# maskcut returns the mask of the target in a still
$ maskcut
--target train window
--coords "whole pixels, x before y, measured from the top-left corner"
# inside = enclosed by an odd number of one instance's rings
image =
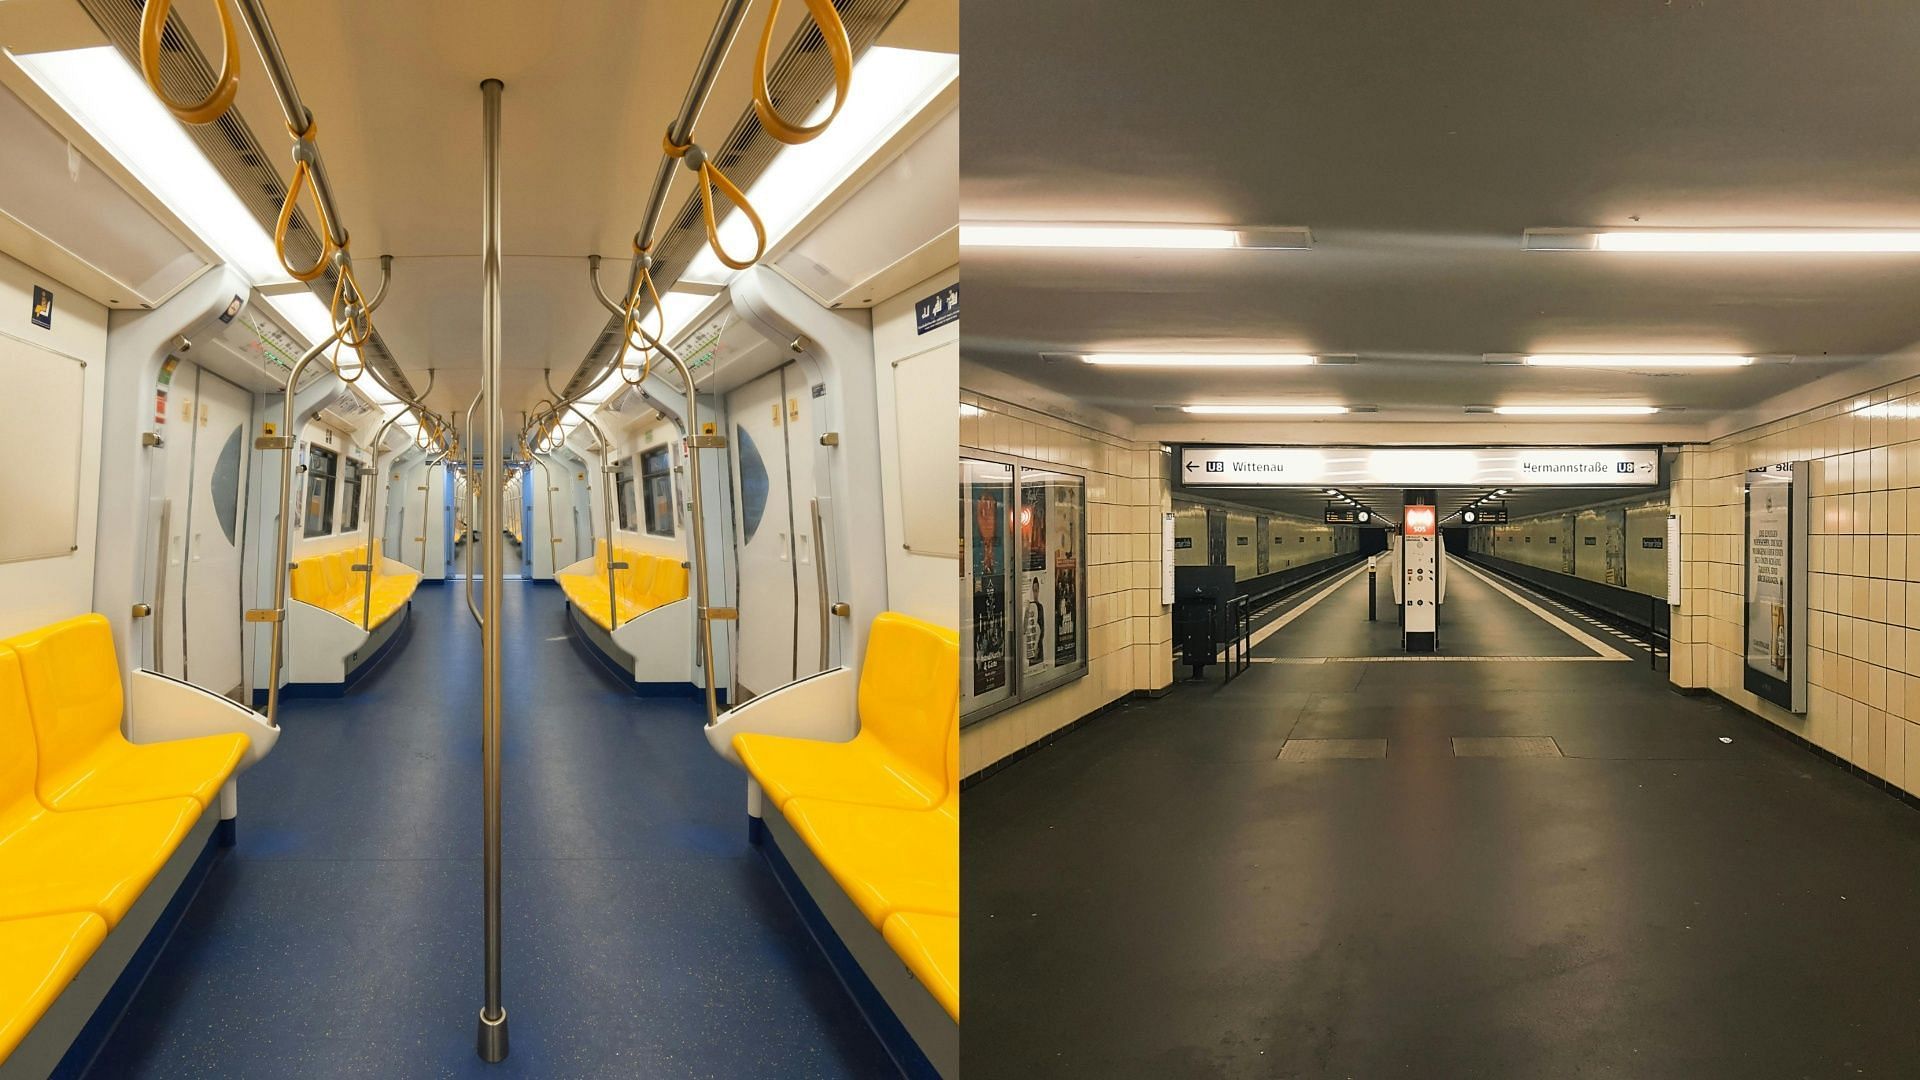
[[[641,459],[641,476],[645,497],[645,527],[648,534],[666,537],[674,536],[674,511],[670,456],[666,445],[645,452]]]
[[[631,531],[636,528],[635,521],[637,516],[634,461],[631,457],[616,467],[615,478],[615,489],[618,527],[623,530]]]
[[[307,480],[307,503],[303,535],[310,538],[329,535],[333,532],[334,506],[337,479],[338,453],[318,447],[310,447]]]
[[[350,458],[346,461],[342,479],[343,498],[341,506],[342,532],[354,532],[360,527],[362,490],[365,467],[361,462]]]
[[[963,722],[971,722],[1018,701],[1027,700],[1087,672],[1085,617],[1086,477],[1023,463],[962,459],[960,469],[962,568],[962,660]]]

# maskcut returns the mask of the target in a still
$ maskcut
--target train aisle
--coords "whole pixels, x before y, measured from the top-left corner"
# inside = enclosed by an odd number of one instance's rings
[[[561,590],[510,580],[502,620],[509,716],[505,734],[505,947],[515,1054],[493,1067],[474,1056],[472,1018],[481,994],[480,724],[479,655],[460,582],[419,590],[408,644],[345,699],[286,701],[279,748],[246,777],[238,846],[225,852],[89,1075],[94,1077],[527,1075],[584,1077],[763,1076],[867,1077],[893,1068],[744,832],[739,774],[707,747],[693,699],[637,698],[605,677],[567,638]]]
[[[1178,681],[1164,699],[1129,702],[968,789],[965,961],[972,984],[971,1036],[997,1052],[969,1063],[969,1080],[1035,1075],[1382,1076],[1826,1076],[1837,1060],[1866,1075],[1899,1075],[1920,1052],[1909,1004],[1919,995],[1920,826],[1910,810],[1719,700],[1681,696],[1643,662],[1597,661],[1585,647],[1486,662],[1376,662],[1360,572],[1274,633],[1236,680]],[[1441,647],[1542,651],[1554,628],[1455,561]]]

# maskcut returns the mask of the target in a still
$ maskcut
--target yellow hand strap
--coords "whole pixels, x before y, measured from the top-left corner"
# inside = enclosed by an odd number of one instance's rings
[[[304,282],[315,280],[324,273],[333,250],[331,226],[312,180],[311,168],[305,160],[296,160],[296,168],[276,222],[274,237],[276,252],[283,268],[295,279]],[[319,257],[310,266],[297,267],[289,263],[286,252],[286,240],[302,188],[313,191],[312,201],[320,251]],[[305,132],[295,133],[296,138],[311,140],[317,132],[317,122],[311,122]]]
[[[714,254],[725,265],[734,270],[746,270],[759,260],[765,251],[766,237],[764,225],[739,188],[714,165],[711,159],[703,154],[698,168],[701,202],[707,235]],[[735,260],[721,246],[714,203],[714,192],[716,187],[748,220],[756,235],[756,247],[753,255],[745,260]],[[674,144],[670,134],[663,139],[663,148],[668,157],[683,160],[694,143]]]
[[[632,340],[639,328],[636,313],[643,294],[651,299],[660,329],[653,336],[656,341],[665,335],[666,329],[662,303],[648,266],[642,268],[624,307],[621,347],[616,356],[616,364],[621,380],[628,385],[639,385],[649,376],[653,359],[653,348],[648,345],[637,346],[643,359],[639,378],[629,379],[626,374],[625,356],[632,346]]]
[[[805,0],[806,5],[819,29],[833,66],[835,87],[833,108],[819,124],[808,126],[792,123],[782,116],[772,103],[767,78],[768,54],[782,0],[770,0],[766,21],[756,55],[753,88],[753,105],[764,131],[779,141],[792,145],[809,141],[825,131],[843,106],[849,91],[853,62],[852,50],[845,27],[832,0]]]
[[[163,36],[173,0],[146,0],[142,18],[139,54],[143,77],[160,102],[177,118],[186,123],[201,125],[216,121],[229,109],[236,95],[239,73],[239,54],[236,31],[224,0],[215,0],[223,37],[222,66],[210,95],[198,102],[179,102],[169,97],[161,85],[160,68]]]

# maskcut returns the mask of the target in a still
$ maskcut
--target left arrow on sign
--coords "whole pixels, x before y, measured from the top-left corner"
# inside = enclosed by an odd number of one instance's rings
[[[1185,466],[1188,472],[1195,471],[1196,465],[1193,461],[1188,461]]]

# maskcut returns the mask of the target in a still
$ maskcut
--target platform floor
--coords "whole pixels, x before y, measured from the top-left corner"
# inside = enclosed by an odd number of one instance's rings
[[[1625,640],[1561,617],[1629,659],[1581,661],[1570,637],[1550,660],[1511,659],[1542,652],[1544,620],[1453,564],[1442,649],[1482,649],[1496,661],[1323,660],[1329,643],[1375,656],[1377,629],[1364,629],[1364,574],[1347,580],[1261,643],[1255,665],[1233,682],[1180,683],[1164,700],[1126,705],[969,789],[963,853],[968,1020],[967,1080],[1007,1077],[1902,1077],[1920,1075],[1920,814],[1720,701],[1677,695]],[[1268,615],[1275,626],[1317,589]]]
[[[695,701],[635,697],[605,677],[566,638],[563,594],[548,585],[507,581],[503,622],[506,684],[504,974],[513,1053],[501,1066],[485,1066],[474,1054],[474,1027],[482,999],[479,643],[459,586],[425,585],[416,596],[412,638],[346,699],[287,701],[277,750],[241,782],[239,844],[222,857],[89,1077],[297,1078],[526,1077],[878,1077],[892,1066],[756,851],[747,844],[743,777],[709,750]]]

